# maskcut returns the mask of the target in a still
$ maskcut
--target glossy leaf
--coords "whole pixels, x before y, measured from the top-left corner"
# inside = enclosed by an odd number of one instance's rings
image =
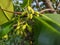
[[[60,14],[44,14],[53,20],[60,25],[60,20],[59,22],[60,18]]]
[[[60,22],[59,21],[60,17],[59,19],[60,15],[58,14],[45,14],[44,16],[43,14],[41,18],[47,22],[47,23],[51,25],[56,29],[59,31],[60,31]],[[56,18],[57,18],[57,19],[56,20]]]
[[[57,45],[57,44],[60,44],[60,43],[56,43],[59,42],[60,40],[56,41],[60,35],[60,32],[59,31],[57,31],[57,29],[54,28],[54,27],[47,23],[46,21],[43,20],[43,19],[41,19],[41,17],[35,17],[34,20],[36,24],[33,25],[36,25],[36,27],[34,26],[35,28],[33,28],[33,32],[34,32],[34,37],[37,37],[37,38],[35,38],[35,40],[36,42],[35,42],[35,45],[55,45],[56,44]],[[37,23],[38,25],[36,25]],[[39,26],[37,27],[37,26]],[[39,28],[41,28],[39,29]],[[37,36],[37,35],[39,35]],[[39,40],[37,41],[37,40]],[[36,29],[37,28],[37,29]],[[40,30],[40,31],[39,30]],[[39,31],[39,32],[38,31]],[[38,34],[39,33],[39,34]],[[52,39],[52,40],[51,39]]]

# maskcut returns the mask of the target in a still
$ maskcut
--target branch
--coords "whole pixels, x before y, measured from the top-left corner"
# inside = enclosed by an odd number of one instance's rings
[[[56,12],[55,10],[51,9],[43,9],[45,10],[41,10],[40,13],[43,13],[47,11]]]
[[[47,8],[54,10],[55,10],[52,5],[51,1],[49,0],[43,0],[43,1]],[[56,11],[53,13],[58,13]]]
[[[39,4],[38,0],[36,0],[36,6],[39,7],[40,7]]]
[[[0,8],[1,9],[4,11],[11,13],[17,14],[21,14],[23,12],[15,12],[9,11],[5,9]]]
[[[38,0],[34,0],[36,1],[36,5],[39,9],[40,11],[40,6]]]
[[[18,14],[22,14],[22,12],[15,12],[9,11],[5,9],[0,8],[1,9],[4,11],[11,13]],[[43,9],[45,10],[41,10],[40,13],[43,13],[47,11],[56,12],[55,10],[51,9]]]
[[[58,11],[60,6],[60,1],[57,6]]]

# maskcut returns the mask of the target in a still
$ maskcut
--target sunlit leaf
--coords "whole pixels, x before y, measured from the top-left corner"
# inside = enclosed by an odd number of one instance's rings
[[[8,22],[8,20],[4,12],[0,9],[0,25],[4,24],[4,23]]]
[[[0,17],[2,17],[3,18],[5,14],[6,16],[5,18],[4,17],[5,21],[4,22],[2,21],[2,24],[6,22],[8,21],[6,21],[7,19],[5,19],[6,18],[7,17],[10,21],[13,16],[13,13],[10,12],[13,12],[14,9],[13,8],[12,0],[2,0],[4,1],[0,0],[0,6],[1,8],[0,9],[3,9],[2,13],[3,11],[4,13],[4,15]],[[0,21],[2,20],[3,20],[2,18]],[[1,13],[0,15],[2,15]],[[7,11],[6,12],[6,10],[7,10]]]

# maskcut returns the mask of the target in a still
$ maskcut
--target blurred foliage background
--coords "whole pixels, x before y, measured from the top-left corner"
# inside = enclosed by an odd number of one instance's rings
[[[45,17],[44,14],[41,18],[39,17],[34,17],[33,18],[33,20],[29,19],[28,20],[26,16],[24,15],[26,15],[28,14],[23,15],[25,14],[23,13],[22,15],[24,16],[19,16],[20,15],[22,14],[14,14],[13,13],[13,17],[12,18],[14,19],[10,20],[10,16],[9,16],[8,20],[5,19],[7,23],[4,22],[4,23],[5,24],[1,23],[3,25],[0,25],[0,35],[1,33],[0,37],[1,35],[2,37],[0,40],[0,45],[60,45],[59,40],[60,42],[60,37],[59,39],[60,35],[60,31],[59,33],[60,29],[60,19],[59,21],[60,17],[60,14],[59,16],[60,12],[60,0],[50,0],[51,2],[51,3],[53,10],[56,10],[54,11],[50,10],[49,12],[49,10],[45,12],[45,11],[42,13],[47,15]],[[29,0],[32,1],[31,5],[30,5],[35,12],[39,11],[37,12],[39,12],[46,9],[51,9],[51,8],[47,6],[49,5],[46,6],[45,2],[47,1],[41,0]],[[22,8],[26,5],[22,5],[24,4],[24,0],[12,0],[13,1],[13,5],[12,9],[14,6],[14,12],[22,12],[26,11],[24,12],[27,12],[26,8]],[[7,13],[7,12],[1,10],[0,13],[0,14],[5,15],[6,14],[7,15]],[[9,10],[13,11],[10,6],[10,9],[6,9]],[[38,13],[32,15],[36,15],[38,16],[41,14],[36,14]],[[56,12],[56,14],[53,14],[53,12]],[[29,15],[28,18],[29,18],[33,16],[31,16],[29,17]],[[6,31],[1,31],[1,30],[5,30]],[[28,12],[29,14],[32,12]],[[9,15],[12,15],[12,14],[8,14]],[[4,21],[3,19],[2,23]],[[5,14],[3,14],[4,12]],[[26,1],[27,3],[27,0]],[[56,15],[58,16],[55,16]],[[59,31],[56,31],[57,30]]]

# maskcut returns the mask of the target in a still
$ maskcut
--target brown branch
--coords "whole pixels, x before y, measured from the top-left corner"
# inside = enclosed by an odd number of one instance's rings
[[[9,11],[5,9],[0,8],[1,9],[4,11],[11,13],[18,14],[22,14],[22,12],[15,12]],[[55,10],[51,9],[43,9],[45,10],[41,10],[40,13],[43,13],[47,11],[56,12]]]
[[[50,0],[43,0],[43,1],[47,8],[54,9]]]
[[[52,2],[49,0],[43,0],[43,1],[47,8],[55,10],[54,7],[53,9]],[[57,13],[58,12],[54,11],[53,13]]]
[[[39,9],[40,12],[40,6],[38,0],[34,0],[36,1],[36,5]]]
[[[17,12],[9,11],[5,9],[0,8],[1,9],[4,11],[11,13],[17,14],[21,14],[23,12]]]
[[[40,13],[43,13],[47,11],[55,12],[55,10],[51,9],[43,9],[45,10],[41,10]]]
[[[36,0],[36,6],[40,8],[38,0]]]

